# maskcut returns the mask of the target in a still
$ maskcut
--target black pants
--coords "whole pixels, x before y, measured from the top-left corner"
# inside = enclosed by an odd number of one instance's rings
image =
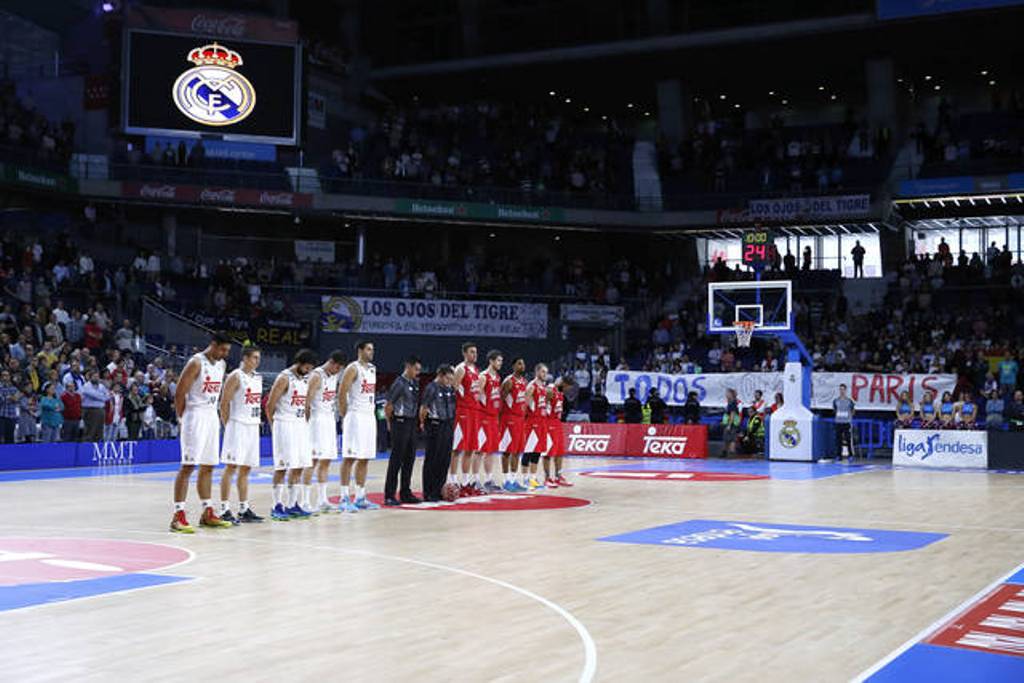
[[[853,451],[851,425],[850,423],[845,423],[835,422],[836,446],[836,458],[842,457],[844,443],[847,447],[848,456],[853,458]]]
[[[105,418],[105,412],[103,408],[85,408],[83,411],[83,417],[85,425],[85,431],[83,436],[83,440],[89,442],[95,442],[102,441]]]
[[[400,474],[400,495],[404,497],[412,494],[411,489],[411,478],[415,460],[415,450],[416,418],[393,417],[391,431],[392,448],[388,465],[384,493],[386,498],[394,498]]]
[[[3,417],[4,418],[0,418],[0,443],[7,444],[14,444],[14,438],[16,419]]]
[[[425,497],[429,499],[440,499],[442,490],[450,464],[451,452],[453,437],[453,422],[449,420],[428,420],[425,425],[426,437],[425,461],[422,473],[423,491]]]

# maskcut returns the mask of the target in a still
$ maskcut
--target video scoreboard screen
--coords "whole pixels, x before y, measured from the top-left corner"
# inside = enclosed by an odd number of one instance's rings
[[[195,137],[214,135],[225,140],[297,145],[300,114],[301,56],[298,44],[276,44],[226,38],[209,38],[198,35],[175,34],[133,29],[125,33],[123,85],[124,131],[131,134]]]

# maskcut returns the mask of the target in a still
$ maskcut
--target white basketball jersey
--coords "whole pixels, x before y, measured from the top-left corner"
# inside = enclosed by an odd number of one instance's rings
[[[239,367],[228,376],[236,376],[239,381],[239,385],[231,400],[230,409],[230,420],[248,424],[259,424],[261,420],[262,377],[256,373],[248,374]]]
[[[319,388],[312,398],[311,413],[312,418],[326,418],[334,420],[336,415],[337,389],[340,373],[329,375],[319,366],[312,371],[320,377],[320,383]]]
[[[204,352],[193,355],[193,359],[198,359],[200,363],[199,373],[189,390],[186,399],[186,407],[191,408],[215,408],[218,402],[223,382],[226,366],[224,359],[212,363]]]
[[[356,371],[356,377],[349,389],[347,399],[348,411],[373,414],[375,406],[375,396],[376,374],[375,366],[371,364],[364,365],[357,361],[353,361],[345,370],[354,367]]]
[[[279,377],[285,377],[288,381],[287,390],[279,397],[274,414],[274,421],[305,421],[305,407],[308,390],[308,375],[304,377],[299,377],[289,368],[280,373]]]

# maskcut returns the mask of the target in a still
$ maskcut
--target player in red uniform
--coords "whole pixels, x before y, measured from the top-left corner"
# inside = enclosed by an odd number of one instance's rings
[[[477,345],[472,342],[465,342],[462,346],[463,362],[456,366],[453,379],[453,385],[456,390],[455,422],[451,461],[448,482],[458,484],[459,455],[462,455],[462,470],[461,495],[476,495],[484,492],[475,490],[470,483],[473,456],[478,453],[478,427],[480,412],[480,404],[477,394],[479,390],[479,372],[476,366],[477,354]]]
[[[548,415],[547,366],[541,363],[535,366],[534,379],[526,386],[526,436],[522,458],[522,468],[528,475],[528,491],[534,491],[545,487],[536,480],[537,466],[541,453],[547,451],[549,447]]]
[[[494,483],[494,456],[500,452],[500,437],[499,412],[502,404],[501,395],[502,380],[500,373],[503,362],[502,351],[492,350],[487,353],[488,367],[480,376],[479,397],[481,403],[479,429],[479,447],[486,477],[481,488],[487,493],[497,493],[503,489]],[[474,463],[474,484],[480,487],[478,463]]]
[[[562,474],[562,464],[564,452],[564,434],[562,422],[565,398],[563,392],[564,388],[574,383],[572,378],[565,376],[557,379],[548,389],[549,414],[547,423],[550,446],[543,459],[543,466],[545,474],[545,485],[550,488],[574,486]],[[553,463],[554,473],[552,476],[551,467]]]
[[[519,467],[519,459],[524,451],[526,406],[526,388],[528,383],[525,377],[525,360],[519,356],[513,360],[513,372],[505,378],[501,386],[502,406],[500,420],[501,437],[499,447],[502,453],[502,469],[505,476],[504,490],[511,492],[521,492],[527,490],[528,475],[526,468],[522,468],[522,481],[516,481],[516,471]]]

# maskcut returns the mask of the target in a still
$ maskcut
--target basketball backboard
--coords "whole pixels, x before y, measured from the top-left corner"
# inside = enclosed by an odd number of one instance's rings
[[[753,321],[756,332],[787,332],[792,330],[792,282],[784,280],[716,282],[708,283],[708,332],[714,334],[735,333],[735,322],[740,321]]]

